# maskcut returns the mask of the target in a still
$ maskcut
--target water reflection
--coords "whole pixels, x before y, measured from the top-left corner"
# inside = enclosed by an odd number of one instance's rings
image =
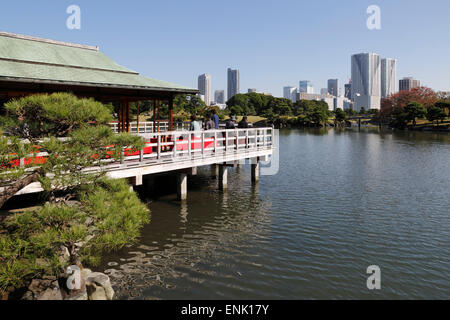
[[[210,178],[211,170],[207,167],[189,181],[188,202],[177,203],[174,189],[149,203],[153,220],[144,229],[139,244],[107,257],[102,268],[107,270],[120,297],[126,299],[245,299],[416,298],[449,298],[450,282],[446,275],[450,269],[450,253],[446,249],[450,240],[448,213],[450,198],[450,143],[449,136],[416,132],[378,132],[378,128],[364,128],[360,131],[320,129],[280,131],[280,172],[275,176],[262,176],[258,185],[252,187],[249,166],[229,169],[228,191],[218,192],[218,180]],[[382,270],[382,290],[377,292],[368,291],[365,285],[367,266],[378,264]]]

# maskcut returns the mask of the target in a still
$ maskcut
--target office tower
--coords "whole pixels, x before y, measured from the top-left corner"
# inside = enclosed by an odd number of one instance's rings
[[[392,95],[396,92],[397,72],[397,59],[386,58],[381,60],[381,97],[386,98]]]
[[[363,107],[365,110],[376,109],[380,109],[381,103],[381,60],[379,55],[374,53],[362,53],[360,54],[356,54],[351,56],[352,90],[352,98],[354,101],[354,107],[356,111],[360,111]]]
[[[234,96],[234,95],[239,94],[240,90],[240,77],[239,70],[233,70],[230,68],[228,68],[228,95],[227,100],[228,98],[228,100]]]
[[[214,99],[216,104],[225,104],[225,91],[223,90],[216,90],[215,92]]]
[[[313,85],[311,81],[304,80],[299,82],[299,92],[302,93],[314,94],[314,89]]]
[[[211,91],[211,76],[207,74],[203,74],[198,77],[198,90],[200,91],[200,95],[204,96],[204,101],[207,106],[209,106],[211,102],[211,95],[210,97]]]
[[[420,81],[418,80],[416,80],[411,77],[405,77],[399,81],[399,90],[402,91],[409,91],[414,88],[419,87],[420,87]]]
[[[352,98],[352,92],[351,94],[352,90],[351,91],[352,86],[351,83],[347,83],[349,84],[345,84],[345,92],[344,96],[349,99],[351,100]]]
[[[290,100],[295,103],[296,101],[297,92],[297,88],[295,87],[287,86],[283,88],[283,97]]]
[[[257,93],[257,89],[255,88],[249,88],[248,91],[248,93]]]
[[[339,83],[338,79],[329,79],[328,82],[328,93],[333,96],[339,96]]]

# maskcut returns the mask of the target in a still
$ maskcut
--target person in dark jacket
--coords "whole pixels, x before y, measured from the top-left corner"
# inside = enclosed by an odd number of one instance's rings
[[[234,129],[236,128],[235,124],[236,120],[235,116],[231,116],[226,122],[226,129]]]
[[[247,116],[244,116],[242,120],[238,123],[238,128],[249,128],[249,123],[248,125],[247,118],[248,120]]]

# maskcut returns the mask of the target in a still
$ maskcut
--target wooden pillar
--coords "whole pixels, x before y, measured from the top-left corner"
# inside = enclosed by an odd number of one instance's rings
[[[118,117],[118,133],[122,132],[121,131],[121,127],[122,115],[122,102],[121,100],[117,115]]]
[[[121,111],[122,109],[121,120],[122,118],[121,125],[121,132],[126,132],[126,115],[127,101],[125,100],[122,101],[122,106]]]
[[[173,97],[172,95],[169,99],[169,131],[173,131],[173,106],[174,108],[173,101]]]
[[[254,163],[251,164],[251,173],[252,181],[253,183],[257,183],[259,180],[259,171],[260,167],[259,162],[258,160],[256,164]]]
[[[128,100],[126,103],[126,132],[130,132],[131,128],[130,123],[130,103]]]
[[[156,131],[156,99],[154,99],[153,102],[153,133],[157,132]]]
[[[140,115],[140,105],[139,101],[136,102],[137,106],[137,134],[141,133],[140,132],[140,127],[139,129],[140,122],[139,124],[140,119],[139,121]]]
[[[219,165],[219,189],[222,190],[226,190],[227,188],[228,169],[228,167],[225,163],[224,165]]]
[[[157,100],[156,107],[156,109],[157,123],[158,127],[157,131],[159,134],[160,130],[160,119],[159,115],[160,105],[160,100]]]
[[[178,175],[177,188],[177,192],[178,200],[186,200],[187,198],[187,174],[185,173],[179,173]]]

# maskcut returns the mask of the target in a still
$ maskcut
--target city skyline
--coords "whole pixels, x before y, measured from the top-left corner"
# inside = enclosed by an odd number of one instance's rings
[[[177,1],[175,5],[181,8],[174,19],[172,5],[165,2],[137,2],[132,6],[126,3],[103,1],[76,1],[82,11],[82,22],[80,31],[67,30],[65,23],[67,3],[33,2],[18,0],[5,3],[0,14],[0,30],[4,31],[98,46],[111,57],[134,70],[140,70],[143,75],[161,80],[168,79],[192,88],[196,87],[198,74],[202,71],[207,72],[213,79],[211,90],[226,89],[227,81],[224,71],[229,65],[241,71],[241,88],[256,88],[261,92],[270,92],[281,97],[284,84],[296,85],[300,79],[308,79],[313,82],[318,90],[326,87],[326,81],[331,77],[339,79],[341,84],[347,83],[351,76],[348,57],[355,52],[378,52],[384,57],[394,57],[400,61],[397,70],[398,79],[409,75],[421,80],[422,85],[441,91],[450,91],[450,79],[447,75],[450,65],[447,54],[450,50],[450,42],[438,40],[446,37],[450,24],[445,15],[450,9],[450,2],[443,0],[435,0],[432,6],[423,1],[394,2],[380,1],[379,5],[382,12],[382,30],[369,30],[366,26],[366,8],[373,3],[365,0],[340,3],[325,1],[301,1],[259,2],[257,7],[254,2],[238,2],[240,10],[234,10],[233,0],[226,4],[203,1],[192,3]],[[206,33],[207,40],[203,46],[193,45],[192,34],[204,29],[202,17],[213,12],[218,21],[210,21]],[[345,41],[338,37],[329,38],[325,41],[316,41],[335,29],[345,36]],[[415,43],[420,38],[422,44],[413,50],[403,43]],[[410,21],[423,21],[408,28],[401,27]],[[314,50],[305,50],[306,43],[314,43]],[[245,35],[251,34],[256,36],[237,38],[231,34]],[[319,12],[324,19],[318,19],[310,12]],[[147,12],[154,12],[153,19],[146,19]],[[279,46],[287,44],[286,50],[279,50]],[[115,22],[127,20],[127,24]],[[164,32],[160,31],[163,24]]]

